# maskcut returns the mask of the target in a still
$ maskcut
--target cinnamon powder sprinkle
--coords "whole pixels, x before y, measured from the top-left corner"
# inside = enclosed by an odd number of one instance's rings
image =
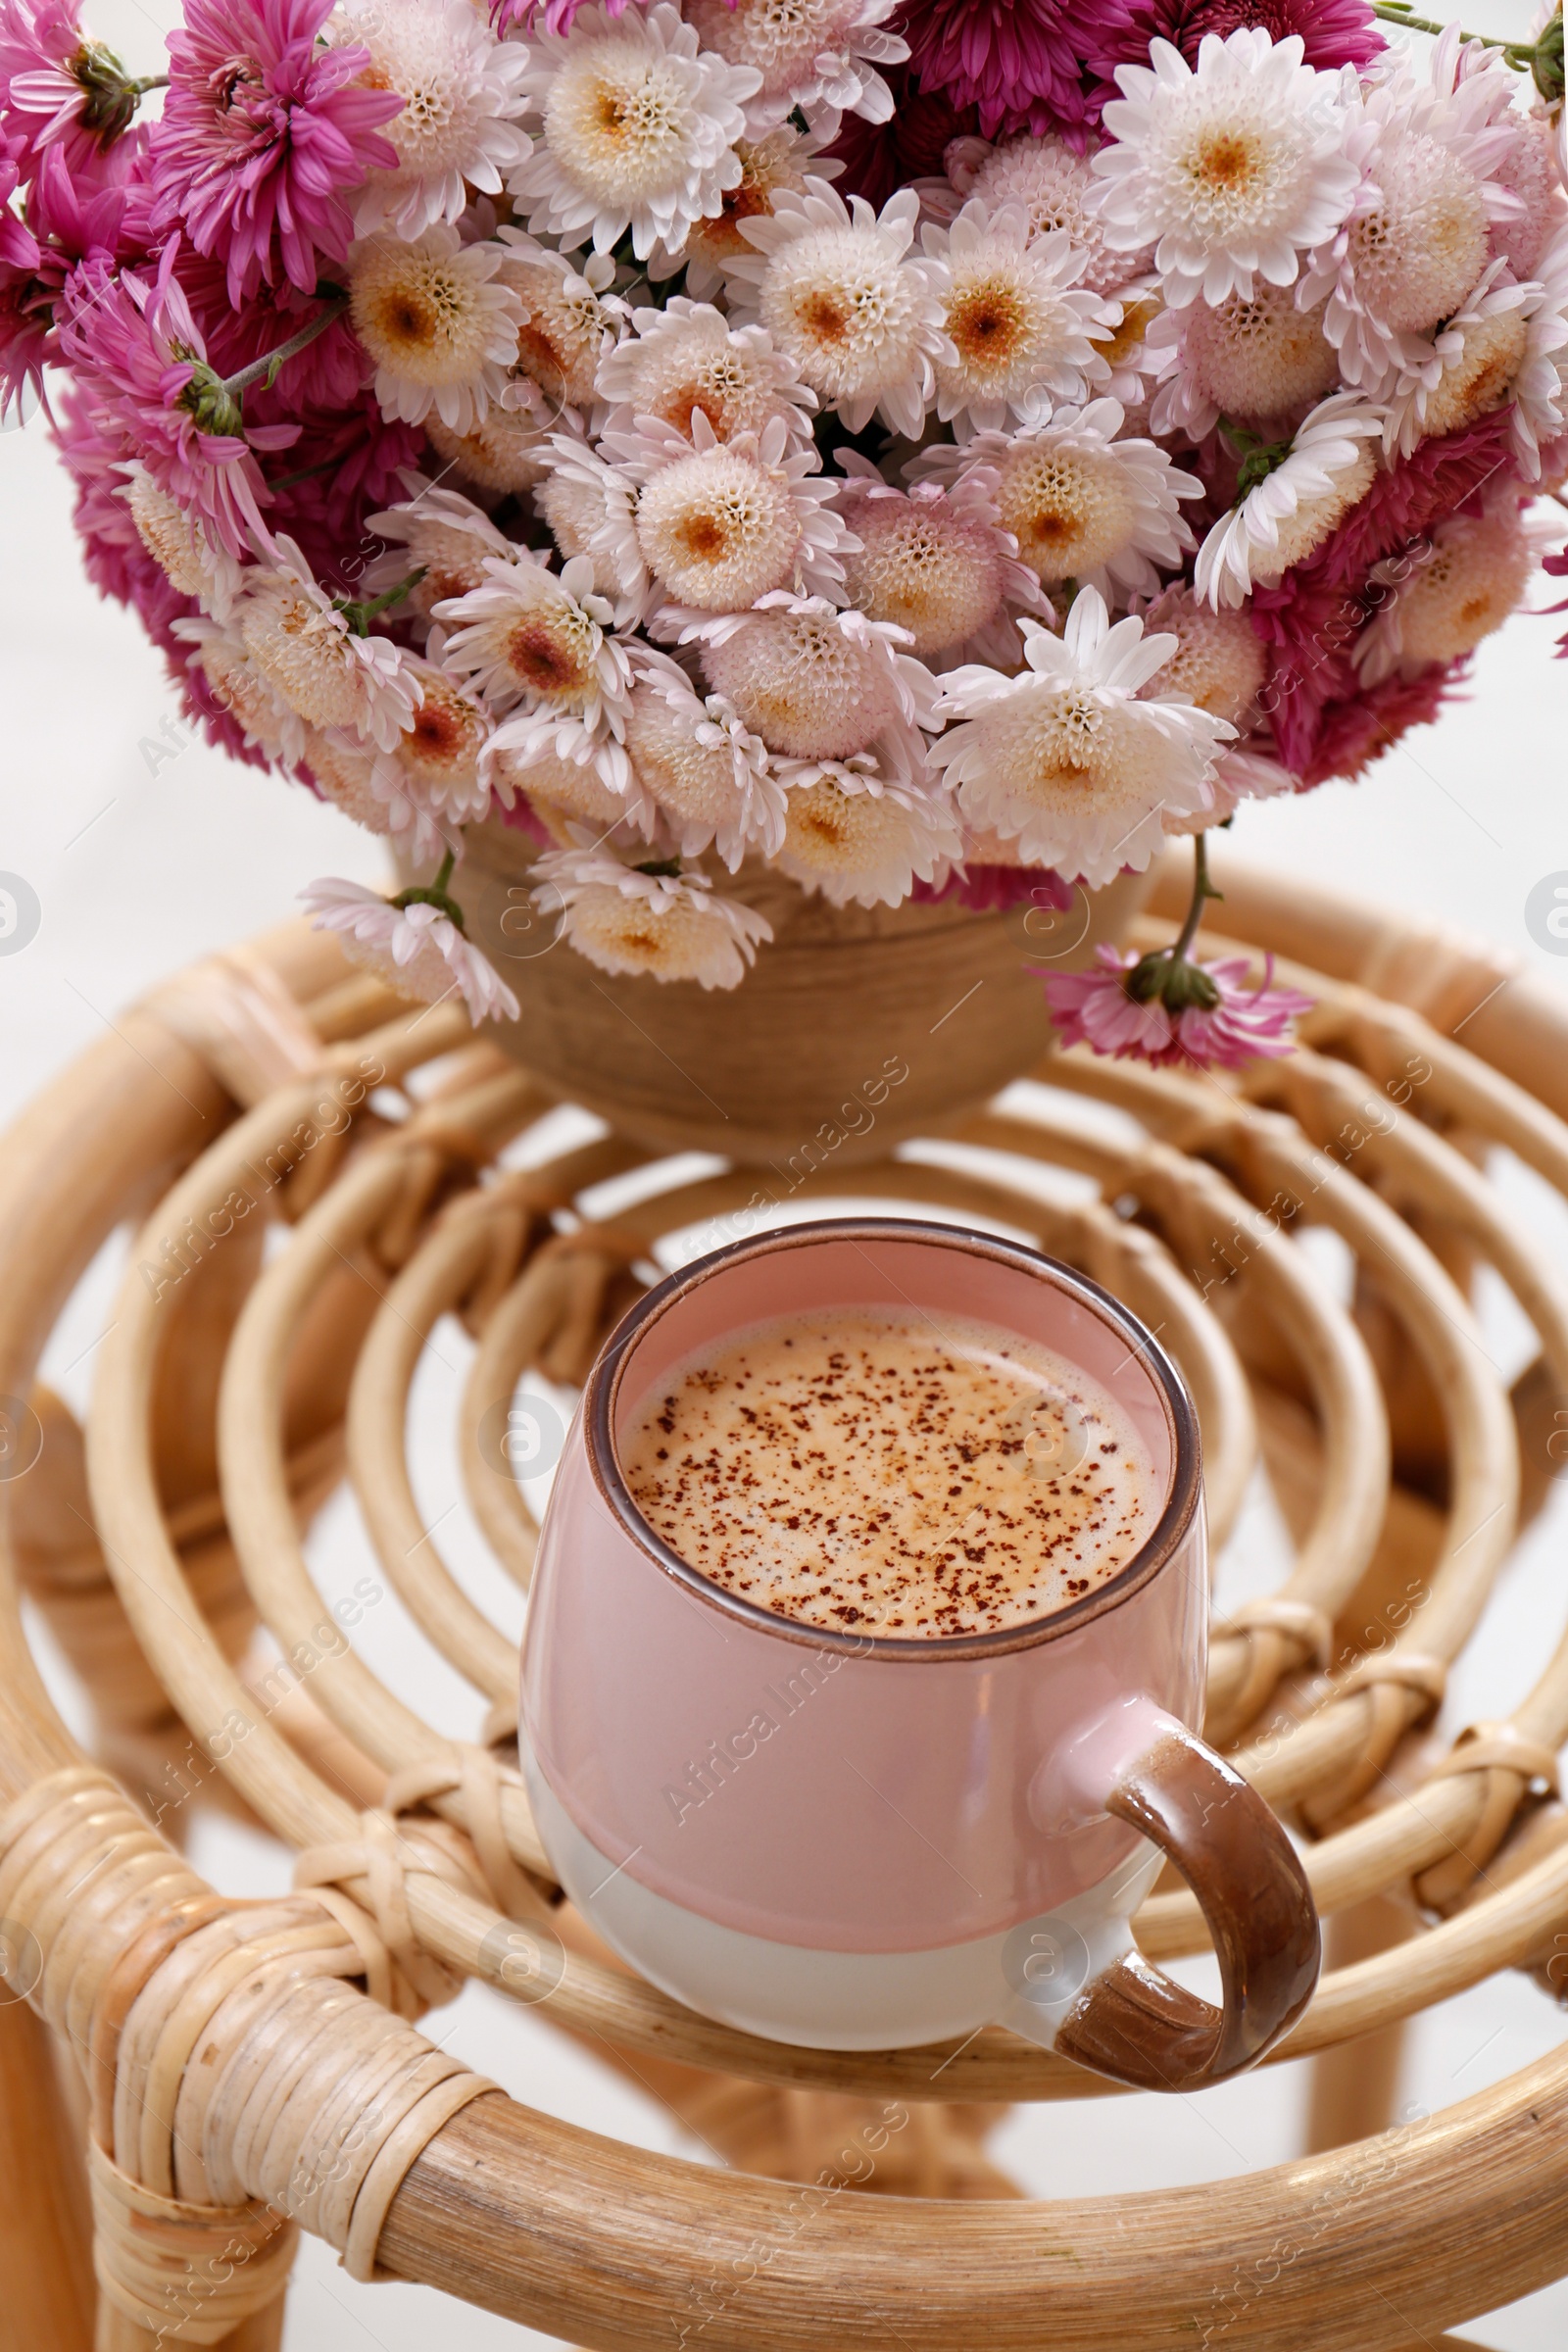
[[[848,1308],[758,1324],[674,1369],[647,1400],[619,1451],[630,1494],[649,1523],[693,1569],[762,1607],[813,1627],[908,1639],[952,1637],[1038,1621],[1108,1581],[1137,1554],[1161,1507],[1149,1451],[1115,1399],[1068,1361],[1004,1330],[981,1323]]]

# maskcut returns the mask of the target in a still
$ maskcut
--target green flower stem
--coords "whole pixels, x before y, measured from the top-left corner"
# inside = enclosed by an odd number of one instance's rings
[[[1449,28],[1444,23],[1415,15],[1407,0],[1374,0],[1373,13],[1377,19],[1438,37]],[[1460,38],[1464,41],[1474,40],[1499,52],[1507,63],[1522,72],[1534,67],[1541,44],[1515,41],[1501,37],[1468,33],[1461,30]]]
[[[437,872],[429,885],[412,887],[396,895],[389,903],[400,911],[417,904],[430,905],[451,921],[460,934],[466,936],[466,924],[462,908],[448,892],[456,861],[457,850],[449,846]]]
[[[425,575],[426,567],[418,566],[393,586],[370,600],[333,599],[334,609],[344,616],[352,634],[361,637],[368,636],[370,624],[375,618],[401,602]]]
[[[1209,878],[1205,832],[1194,837],[1195,863],[1193,895],[1182,929],[1170,948],[1148,953],[1125,976],[1124,990],[1136,1002],[1146,1004],[1157,999],[1173,1011],[1192,1005],[1209,1008],[1219,1002],[1219,992],[1208,974],[1187,956],[1199,930],[1206,902],[1223,897]]]
[[[238,406],[247,390],[264,381],[270,387],[284,364],[306,348],[348,310],[348,294],[335,292],[317,316],[274,351],[262,356],[221,382],[222,392]]]
[[[1194,838],[1195,863],[1193,896],[1182,930],[1169,953],[1172,962],[1184,960],[1200,925],[1204,906],[1209,900],[1220,901],[1224,895],[1213,885],[1208,871],[1206,832],[1200,832]]]

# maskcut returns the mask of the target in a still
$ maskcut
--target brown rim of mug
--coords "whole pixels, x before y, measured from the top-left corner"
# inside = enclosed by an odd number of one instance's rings
[[[984,1658],[1043,1643],[1079,1630],[1142,1590],[1176,1556],[1190,1529],[1200,1494],[1200,1440],[1195,1407],[1177,1369],[1152,1334],[1100,1285],[1040,1251],[1003,1238],[919,1219],[839,1218],[798,1224],[727,1245],[667,1276],[626,1313],[596,1359],[583,1394],[583,1423],[588,1463],[600,1493],[637,1546],[695,1597],[743,1624],[811,1647],[910,1662]],[[1147,1543],[1110,1582],[1035,1625],[1007,1626],[982,1634],[933,1638],[899,1638],[816,1628],[776,1614],[730,1592],[684,1561],[642,1517],[624,1482],[611,1431],[618,1387],[635,1348],[650,1326],[699,1283],[741,1259],[845,1237],[867,1241],[917,1242],[991,1257],[1037,1281],[1044,1278],[1110,1324],[1152,1373],[1168,1418],[1172,1465],[1170,1493]]]

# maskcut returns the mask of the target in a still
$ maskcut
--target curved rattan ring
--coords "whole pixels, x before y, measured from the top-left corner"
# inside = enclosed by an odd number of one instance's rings
[[[561,1947],[550,2017],[637,2060],[884,2103],[906,2185],[954,2183],[905,2161],[934,2102],[1084,2097],[1111,2088],[997,2031],[956,2049],[847,2055],[783,2048],[698,2019],[599,1954],[561,1908],[510,1752],[516,1650],[445,1562],[410,1482],[404,1441],[416,1372],[444,1315],[460,1313],[477,1342],[455,1434],[475,1516],[506,1575],[526,1587],[534,1533],[518,1488],[489,1467],[479,1429],[530,1369],[574,1382],[662,1245],[701,1221],[758,1214],[754,1173],[687,1181],[613,1136],[553,1159],[530,1147],[548,1101],[448,1008],[411,1013],[293,930],[162,991],[63,1079],[17,1130],[0,1183],[0,1392],[25,1396],[44,1337],[103,1237],[127,1213],[144,1215],[99,1365],[88,1436],[90,1512],[71,1416],[40,1395],[44,1459],[7,1494],[19,1565],[109,1705],[114,1641],[105,1569],[160,1685],[244,1804],[304,1856],[297,1897],[239,1909],[216,1899],[80,1761],[9,1624],[0,1655],[0,1910],[37,1942],[42,2009],[94,2061],[99,2274],[127,2350],[166,2332],[217,2343],[218,2307],[163,2325],[180,2265],[220,2213],[253,2268],[251,2303],[222,2302],[225,2334],[263,2306],[287,2263],[280,2212],[373,2264],[604,2346],[701,2331],[712,2346],[790,2347],[836,2328],[850,2278],[871,2342],[1033,2344],[1048,2308],[1054,2335],[1082,2346],[1189,2344],[1221,2325],[1237,2344],[1382,2351],[1543,2283],[1561,2266],[1550,2218],[1568,2176],[1553,2119],[1568,2077],[1559,2055],[1431,2122],[1232,2186],[1221,2262],[1201,2190],[1037,2210],[1002,2200],[917,2209],[711,2174],[549,2123],[432,2058],[407,2019],[470,1974],[514,1991],[517,1938]],[[1106,1284],[1162,1332],[1199,1401],[1216,1537],[1234,1526],[1260,1452],[1297,1548],[1287,1584],[1214,1628],[1208,1730],[1302,1831],[1317,1901],[1330,1914],[1398,1889],[1427,1923],[1410,1940],[1329,1974],[1281,2057],[1332,2049],[1511,1965],[1549,1969],[1568,1905],[1568,1822],[1550,1792],[1568,1725],[1568,1642],[1512,1711],[1445,1753],[1424,1733],[1527,1511],[1539,1505],[1568,1387],[1568,1279],[1500,1206],[1482,1163],[1499,1146],[1568,1194],[1568,1011],[1475,950],[1239,871],[1222,875],[1234,940],[1282,952],[1314,1004],[1298,1056],[1233,1083],[1059,1057],[1037,1092],[889,1160],[812,1176],[810,1199],[895,1198],[1019,1229]],[[488,1749],[440,1738],[331,1631],[300,1534],[345,1459],[376,1553],[421,1630],[488,1706]],[[1467,1295],[1477,1266],[1493,1266],[1536,1331],[1541,1355],[1509,1395],[1483,1348]],[[236,1665],[252,1609],[310,1673],[305,1702],[273,1706]],[[1152,1899],[1137,1934],[1154,1955],[1202,1948],[1197,1906],[1182,1892]],[[1298,1237],[1322,1224],[1355,1266],[1353,1312]],[[216,1453],[178,1428],[177,1397],[220,1388]],[[1231,2298],[1227,2282],[1285,2242],[1294,2252],[1263,2292]],[[289,1228],[262,1263],[263,1225]],[[72,1893],[101,1848],[90,1899]]]

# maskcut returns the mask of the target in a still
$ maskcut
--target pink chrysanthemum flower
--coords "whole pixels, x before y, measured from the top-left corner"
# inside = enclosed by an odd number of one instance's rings
[[[0,128],[0,270],[28,271],[35,270],[40,258],[37,241],[24,221],[9,210],[10,199],[15,194],[21,178],[20,164],[25,142],[19,136],[9,136]]]
[[[344,197],[373,168],[392,171],[398,152],[376,129],[402,109],[398,94],[358,84],[370,57],[364,45],[317,46],[334,0],[187,0],[184,28],[170,35],[170,85],[162,119],[151,134],[151,158],[159,225],[182,223],[199,253],[224,255],[230,300],[239,305],[261,282],[276,283],[280,273],[304,291],[314,290],[324,259],[341,263],[353,232]]]
[[[1368,0],[1128,0],[1128,4],[1103,10],[1100,24],[1090,27],[1082,46],[1087,64],[1110,85],[1118,64],[1148,65],[1151,41],[1161,37],[1195,65],[1202,37],[1211,32],[1223,37],[1243,26],[1259,26],[1277,43],[1295,33],[1304,41],[1304,63],[1321,70],[1349,64],[1361,72],[1386,46]],[[1111,98],[1115,91],[1107,86],[1099,96]]]
[[[300,437],[297,423],[255,427],[244,433],[211,429],[215,414],[203,394],[203,374],[212,385],[203,339],[172,271],[178,238],[167,245],[155,279],[127,270],[115,276],[101,260],[78,266],[65,285],[59,330],[62,355],[87,389],[93,415],[106,429],[119,428],[124,459],[139,459],[160,488],[207,525],[216,543],[241,561],[270,538],[260,509],[270,499],[256,454],[289,447]],[[217,407],[234,410],[220,395]]]
[[[1097,951],[1098,968],[1078,973],[1042,973],[1052,1017],[1065,1046],[1086,1045],[1097,1054],[1163,1066],[1182,1063],[1203,1067],[1242,1067],[1254,1059],[1284,1057],[1294,1047],[1293,1023],[1314,1001],[1297,991],[1272,988],[1273,957],[1267,958],[1261,978],[1249,985],[1250,958],[1241,956],[1203,964],[1157,954],[1141,958],[1103,944]]]
[[[977,106],[982,133],[989,138],[1013,130],[1081,136],[1088,109],[1081,60],[1123,15],[1113,0],[911,0],[891,24],[909,43],[911,76],[922,92],[943,94],[955,109]]]

